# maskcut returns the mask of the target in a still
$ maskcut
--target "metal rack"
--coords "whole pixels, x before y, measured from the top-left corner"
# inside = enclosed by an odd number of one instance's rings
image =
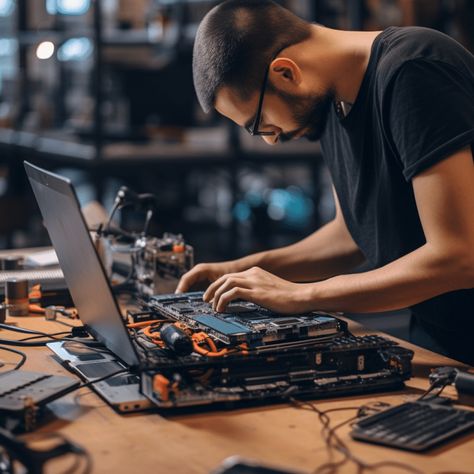
[[[112,142],[106,139],[103,116],[104,98],[104,77],[106,65],[104,59],[104,48],[135,46],[148,46],[159,52],[160,47],[150,42],[144,31],[119,31],[112,33],[104,31],[102,5],[101,0],[91,0],[91,24],[67,32],[60,18],[55,19],[53,29],[31,31],[28,24],[28,0],[17,0],[16,25],[18,44],[17,52],[19,99],[19,111],[12,129],[0,128],[0,149],[9,168],[10,186],[15,194],[22,194],[23,172],[22,161],[26,159],[48,167],[68,166],[85,170],[94,185],[97,199],[101,200],[104,178],[113,175],[124,177],[138,170],[143,173],[152,172],[170,172],[174,170],[177,174],[190,173],[195,170],[224,168],[230,171],[230,188],[235,203],[239,192],[238,170],[245,166],[261,166],[271,164],[282,166],[301,164],[308,167],[314,182],[314,190],[318,189],[321,166],[319,148],[307,143],[306,147],[299,144],[286,146],[279,152],[246,146],[242,142],[240,133],[235,126],[227,124],[222,127],[222,132],[228,136],[226,143],[218,146],[195,146],[179,143],[141,143]],[[29,89],[28,51],[32,46],[45,39],[49,39],[58,44],[77,34],[85,35],[91,39],[94,47],[91,72],[92,82],[91,95],[94,105],[91,128],[91,140],[85,141],[60,129],[48,131],[35,131],[25,130],[24,123],[28,112],[31,108]],[[155,1],[160,4],[175,5],[179,25],[177,37],[179,41],[171,47],[191,47],[193,29],[185,27],[183,9],[187,3],[218,3],[201,0]],[[54,103],[57,112],[56,125],[61,123],[65,117],[64,93],[66,86],[63,65],[55,59],[59,78]],[[233,219],[230,231],[233,239],[237,238],[236,223]],[[315,192],[314,201],[318,202],[319,194]],[[229,246],[235,249],[235,241]]]

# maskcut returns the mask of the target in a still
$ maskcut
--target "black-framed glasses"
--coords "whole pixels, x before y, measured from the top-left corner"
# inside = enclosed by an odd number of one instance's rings
[[[252,125],[245,127],[248,133],[253,136],[274,136],[276,133],[273,131],[263,131],[257,130],[260,124],[263,104],[265,93],[269,75],[270,65],[266,69],[260,92],[260,95],[256,115]],[[272,60],[276,57],[275,55]]]

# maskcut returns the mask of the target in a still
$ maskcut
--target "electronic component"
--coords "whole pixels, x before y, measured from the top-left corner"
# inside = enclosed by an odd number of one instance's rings
[[[64,282],[55,282],[54,281],[47,283],[37,284],[32,287],[29,294],[30,304],[37,304],[42,307],[55,306],[59,306],[71,308],[74,304],[67,288]]]
[[[29,313],[28,284],[28,280],[12,278],[6,281],[5,286],[5,302],[8,307],[8,312],[9,316],[27,316]]]
[[[278,315],[246,301],[234,303],[229,308],[239,307],[235,313],[214,313],[208,304],[198,315],[209,317],[205,324],[192,317],[198,305],[204,305],[201,293],[170,295],[160,301],[155,297],[150,309],[162,308],[163,312],[155,311],[155,319],[124,325],[121,313],[82,216],[76,194],[69,180],[26,163],[26,169],[45,222],[82,320],[92,334],[123,363],[139,373],[141,393],[149,401],[162,408],[193,406],[231,401],[264,401],[299,396],[316,397],[365,393],[370,390],[399,389],[411,374],[412,352],[387,339],[370,336],[358,338],[349,333],[345,322],[331,315],[316,313],[288,316]],[[184,331],[193,340],[192,354],[180,356],[168,349],[159,334],[161,326],[171,322]],[[232,341],[219,327],[220,323],[227,324],[236,330],[242,328],[243,338]],[[62,360],[71,361],[70,354],[63,351],[64,343],[53,343],[48,346],[63,344],[56,352]],[[126,398],[124,409],[130,411],[130,397]],[[93,380],[94,388],[99,391],[99,381]],[[74,246],[70,242],[69,235],[74,235]],[[76,364],[75,370],[79,371],[82,364]],[[89,304],[94,294],[94,305]],[[76,274],[88,276],[79,279]],[[106,361],[98,359],[98,365]]]
[[[68,393],[79,386],[79,380],[68,377],[53,375],[35,372],[23,371],[9,371],[0,375],[0,419],[11,417],[22,419],[22,427],[25,431],[29,431],[35,427],[37,417],[40,409],[50,402]]]
[[[454,380],[454,384],[458,392],[458,393],[465,394],[474,395],[474,374],[458,370],[456,376]]]
[[[326,336],[334,336],[342,333],[346,326],[344,322],[328,314],[315,312],[289,316],[276,313],[252,303],[243,301],[233,302],[227,309],[225,313],[220,313],[213,310],[211,305],[202,300],[203,292],[191,292],[193,293],[160,295],[153,296],[149,302],[149,306],[160,315],[183,322],[192,328],[201,329],[224,344],[232,345],[247,343],[252,346],[286,341],[297,340]]]
[[[45,285],[66,288],[66,286],[62,271],[60,268],[39,269],[17,270],[13,270],[0,272],[0,283],[4,283],[8,280],[13,278],[22,279],[26,279],[33,282],[42,284],[43,290]],[[0,287],[0,291],[4,290]]]
[[[161,238],[153,237],[139,237],[134,244],[137,249],[135,266],[136,276],[136,287],[139,293],[149,296],[159,293],[164,293],[172,291],[176,288],[179,278],[185,273],[192,268],[194,261],[194,252],[192,247],[186,244],[182,235],[177,235],[169,233],[165,233]]]
[[[17,270],[22,269],[23,267],[23,261],[24,263],[23,257],[19,256],[9,255],[11,256],[4,256],[0,258],[0,268],[2,271]]]
[[[155,237],[148,234],[148,229],[156,207],[157,199],[152,193],[138,194],[123,185],[118,191],[107,222],[104,227],[97,228],[97,242],[102,242],[104,262],[110,261],[113,257],[112,252],[118,254],[122,253],[133,256],[130,261],[131,266],[127,281],[133,283],[138,293],[147,297],[160,293],[166,293],[174,291],[181,276],[193,267],[194,261],[194,248],[187,244],[181,234],[164,233],[161,237]],[[146,212],[146,216],[143,229],[140,233],[131,233],[111,225],[116,211],[131,206]]]
[[[128,323],[132,324],[135,323],[140,323],[148,321],[155,319],[155,312],[150,310],[143,310],[145,311],[137,310],[139,311],[135,310],[128,309],[126,315],[127,313],[127,319]]]
[[[77,317],[77,312],[74,310],[69,310],[67,309],[63,306],[52,305],[45,308],[44,309],[45,319],[48,320],[56,320],[59,314],[60,315],[65,316],[74,319]]]
[[[363,393],[370,391],[395,389],[403,386],[403,381],[410,377],[413,352],[401,347],[391,340],[377,336],[357,337],[347,333],[341,337],[306,341],[306,345],[290,344],[249,349],[246,356],[237,353],[211,359],[194,354],[176,359],[170,358],[158,352],[154,357],[150,354],[150,368],[144,368],[142,375],[142,392],[159,407],[188,406],[259,399],[280,398],[287,396],[309,396],[317,398]]]
[[[453,384],[456,388],[459,394],[474,395],[474,374],[460,370],[454,367],[444,366],[432,370],[431,374],[429,376],[430,383],[433,388],[447,386],[445,385]]]
[[[363,419],[356,424],[350,435],[355,439],[412,451],[421,451],[426,450],[466,431],[474,428],[474,412],[436,404],[419,401],[420,402],[408,402]]]
[[[192,353],[193,349],[193,344],[191,338],[182,330],[173,324],[165,324],[161,327],[159,332],[161,339],[167,347],[173,350],[176,354],[181,355],[188,355]]]

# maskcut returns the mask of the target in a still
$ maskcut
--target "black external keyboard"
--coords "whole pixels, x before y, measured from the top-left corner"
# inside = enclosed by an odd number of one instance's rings
[[[363,419],[356,424],[350,435],[355,439],[412,451],[421,451],[426,450],[474,427],[474,412],[436,404],[421,402],[410,402],[394,407],[372,416]]]

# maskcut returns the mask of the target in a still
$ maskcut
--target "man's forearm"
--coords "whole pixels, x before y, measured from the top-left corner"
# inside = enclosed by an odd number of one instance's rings
[[[258,253],[244,257],[238,261],[243,270],[253,266],[257,266],[288,280],[301,282],[321,280],[336,275],[347,272],[363,262],[364,257],[353,241],[344,225],[335,219],[306,238],[294,244],[281,248]]]
[[[372,271],[351,275],[342,275],[317,283],[312,284],[308,298],[311,302],[310,307],[314,309],[333,311],[362,312],[370,312],[385,311],[407,307],[446,292],[474,286],[472,271],[465,258],[438,254],[428,243],[424,246],[385,266]]]

